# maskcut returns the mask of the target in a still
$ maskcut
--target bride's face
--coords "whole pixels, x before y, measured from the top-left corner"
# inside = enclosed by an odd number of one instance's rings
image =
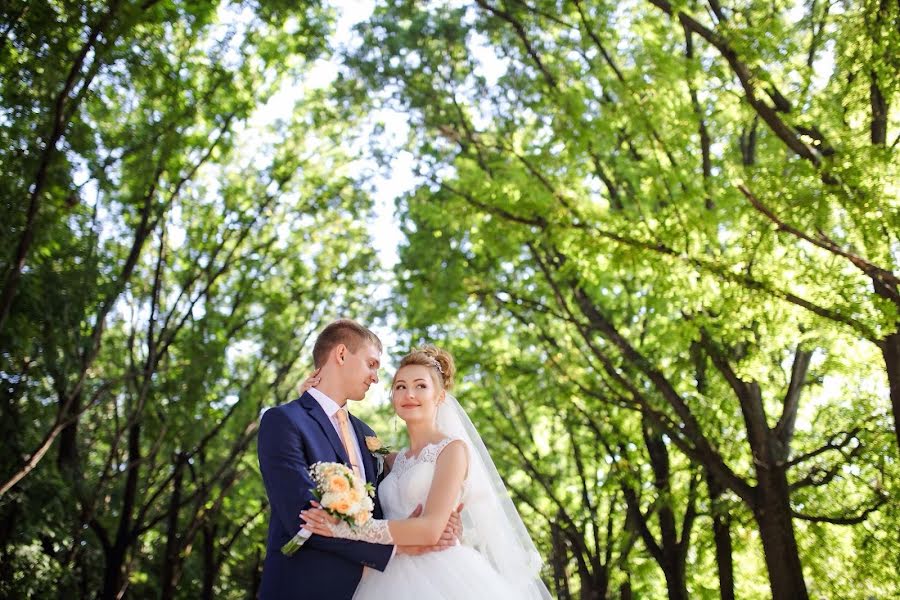
[[[392,401],[395,411],[400,418],[407,422],[434,422],[439,402],[442,398],[444,393],[436,384],[430,368],[419,365],[408,365],[401,368],[396,374],[393,382]]]

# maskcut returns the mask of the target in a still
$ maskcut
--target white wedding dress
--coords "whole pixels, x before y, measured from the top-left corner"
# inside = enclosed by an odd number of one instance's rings
[[[507,580],[493,568],[488,559],[474,548],[462,543],[449,549],[418,555],[394,555],[383,572],[367,569],[354,595],[354,600],[465,600],[520,600],[523,595],[515,590],[515,583]],[[407,458],[405,449],[397,455],[392,470],[382,481],[377,490],[385,519],[398,520],[407,519],[419,504],[424,507],[434,474],[437,457],[453,438],[446,438],[439,442],[428,445],[415,457]],[[465,486],[460,497],[465,502]]]

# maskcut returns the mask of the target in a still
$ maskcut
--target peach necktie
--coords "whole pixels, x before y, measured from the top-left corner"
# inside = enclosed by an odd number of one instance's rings
[[[354,474],[358,477],[363,478],[359,465],[357,465],[357,457],[351,439],[352,434],[350,428],[348,414],[346,408],[340,408],[336,414],[340,429],[340,437],[351,464]]]

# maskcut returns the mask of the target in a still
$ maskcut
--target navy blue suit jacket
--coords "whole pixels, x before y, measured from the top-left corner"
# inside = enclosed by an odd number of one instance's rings
[[[263,600],[293,600],[308,599],[335,600],[351,598],[360,580],[364,565],[383,571],[393,553],[393,546],[330,538],[314,535],[290,558],[281,553],[280,548],[301,529],[300,511],[310,507],[314,485],[307,468],[315,462],[340,462],[349,465],[348,457],[339,437],[326,413],[310,394],[305,393],[298,400],[269,409],[263,414],[258,435],[258,460],[269,501],[270,515],[266,553],[259,598]],[[350,419],[358,439],[367,480],[376,484],[376,459],[367,450],[364,437],[376,435],[367,425],[351,415]],[[376,498],[374,516],[380,519],[381,511]]]

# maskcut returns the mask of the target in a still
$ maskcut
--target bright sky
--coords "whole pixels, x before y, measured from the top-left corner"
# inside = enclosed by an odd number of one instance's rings
[[[401,237],[394,215],[394,200],[418,184],[413,174],[413,156],[403,150],[409,129],[406,115],[386,109],[371,113],[371,123],[381,122],[385,127],[378,140],[381,146],[388,145],[394,149],[392,162],[388,168],[380,170],[373,160],[361,160],[360,169],[372,174],[376,217],[368,226],[383,267],[390,270],[398,260],[397,250]],[[250,127],[261,127],[277,119],[290,119],[296,101],[303,93],[303,88],[323,88],[329,86],[339,69],[339,61],[335,58],[318,60],[301,86],[287,85],[259,110]],[[331,45],[336,51],[343,46],[352,46],[355,40],[354,25],[369,18],[374,10],[375,0],[330,0],[329,4],[336,8],[338,16]],[[473,32],[469,43],[480,65],[479,71],[490,84],[495,83],[508,66],[505,60],[498,57],[481,36]]]
[[[416,184],[412,169],[412,155],[400,150],[407,136],[408,124],[404,114],[383,110],[370,115],[371,123],[382,122],[386,133],[379,140],[383,146],[385,141],[398,150],[389,168],[382,169],[371,159],[364,158],[359,161],[358,171],[371,176],[376,216],[367,225],[383,269],[388,271],[398,262],[398,246],[402,237],[394,216],[395,199],[412,188]],[[338,59],[332,58],[317,60],[303,82],[286,84],[250,121],[248,127],[259,143],[267,126],[279,119],[290,120],[297,99],[303,96],[304,89],[328,87],[338,71]],[[353,25],[371,16],[374,6],[373,0],[331,0],[331,4],[337,8],[338,18],[331,44],[336,50],[353,41]],[[386,351],[382,357],[386,375],[392,374],[391,354],[396,351],[397,337],[393,327],[369,324],[384,342]],[[370,394],[378,401],[387,398],[382,387],[377,385]],[[390,286],[383,286],[377,293],[383,299],[391,293]]]
[[[413,187],[415,182],[412,170],[412,156],[405,152],[397,152],[397,156],[392,162],[389,169],[381,169],[370,159],[361,160],[359,166],[361,172],[372,174],[376,218],[368,226],[383,267],[389,269],[395,265],[398,259],[397,250],[401,237],[394,218],[394,200]],[[251,128],[262,127],[278,119],[290,119],[297,98],[303,95],[303,88],[323,88],[329,86],[338,70],[338,59],[332,58],[317,60],[309,74],[299,86],[288,84],[258,111],[257,115],[251,122]],[[332,0],[331,4],[337,7],[338,17],[331,47],[338,48],[353,40],[352,26],[370,16],[374,7],[374,2],[370,0]],[[408,131],[406,116],[392,111],[382,110],[370,115],[372,123],[379,121],[384,122],[386,134],[379,139],[383,145],[386,140],[396,148],[402,147]]]

